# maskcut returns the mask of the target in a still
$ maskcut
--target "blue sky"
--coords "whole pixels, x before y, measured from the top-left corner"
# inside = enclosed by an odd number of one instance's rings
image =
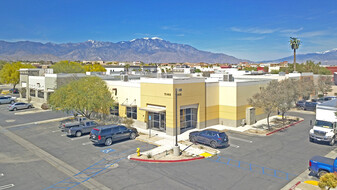
[[[0,4],[0,39],[8,41],[19,41],[24,40],[61,43],[68,42],[79,42],[88,40],[109,41],[114,42],[131,40],[135,38],[152,37],[156,36],[171,42],[188,44],[201,50],[223,53],[237,57],[255,61],[275,59],[292,55],[289,43],[289,36],[301,38],[302,44],[297,53],[304,53],[325,51],[330,49],[337,48],[337,0],[323,0],[319,1],[307,0],[278,1],[268,0],[226,0],[222,1],[176,0],[165,1],[161,0],[136,1],[122,0],[27,0],[23,1],[13,0],[8,1],[2,0]]]

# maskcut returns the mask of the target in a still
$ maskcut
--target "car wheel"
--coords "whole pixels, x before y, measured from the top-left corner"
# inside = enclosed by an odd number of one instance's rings
[[[130,135],[130,139],[132,139],[132,140],[136,138],[136,133],[132,132]]]
[[[82,132],[81,131],[77,131],[75,134],[76,137],[78,137],[82,136]]]
[[[198,143],[196,142],[196,138],[195,137],[191,137],[190,140],[193,144],[194,144]]]
[[[32,108],[31,104],[30,106],[29,104],[28,109]]]
[[[215,141],[212,141],[210,144],[211,147],[213,148],[217,148],[217,145]]]
[[[335,143],[335,137],[333,137],[329,144],[331,146],[333,146]]]
[[[16,102],[12,100],[10,103],[11,104],[15,103]]]
[[[14,109],[13,107],[13,111],[17,111],[17,110],[16,106]]]
[[[309,136],[309,141],[312,142],[314,141],[312,137],[311,139]]]
[[[110,146],[112,143],[112,139],[111,138],[107,138],[105,141],[105,145],[108,146]]]
[[[322,171],[319,171],[318,176],[320,178],[324,175],[328,173],[328,172],[324,170],[320,170]]]

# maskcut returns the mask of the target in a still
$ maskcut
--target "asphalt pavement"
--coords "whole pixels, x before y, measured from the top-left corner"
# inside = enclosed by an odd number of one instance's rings
[[[156,146],[135,140],[128,140],[115,143],[110,146],[94,146],[89,140],[87,135],[79,138],[69,138],[58,129],[58,122],[54,120],[68,115],[58,112],[42,112],[17,115],[13,112],[6,111],[6,105],[0,105],[0,144],[1,148],[0,157],[0,187],[4,186],[8,189],[63,189],[90,189],[91,186],[112,189],[236,189],[280,189],[296,176],[303,172],[308,166],[308,160],[315,155],[324,155],[334,148],[329,145],[310,143],[308,139],[308,133],[310,129],[309,122],[315,116],[311,114],[295,113],[288,114],[303,117],[304,121],[283,131],[264,137],[228,132],[231,147],[220,149],[221,153],[212,158],[188,162],[176,163],[145,163],[128,160],[127,156],[135,152],[138,147],[143,151],[148,150]],[[51,120],[50,122],[35,123],[43,120]]]

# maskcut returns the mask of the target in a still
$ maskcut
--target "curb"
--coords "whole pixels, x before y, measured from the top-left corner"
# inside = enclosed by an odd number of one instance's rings
[[[265,136],[268,136],[272,134],[282,130],[288,128],[301,122],[305,120],[301,120],[299,121],[298,121],[287,126],[281,128],[273,131],[266,134]]]
[[[295,190],[297,186],[302,182],[300,181],[297,182],[297,183],[292,186],[289,190]]]
[[[144,159],[132,158],[128,158],[131,160],[145,162],[160,163],[170,163],[183,162],[197,160],[203,159],[206,157],[201,156],[199,157],[187,159],[175,160],[152,160]]]

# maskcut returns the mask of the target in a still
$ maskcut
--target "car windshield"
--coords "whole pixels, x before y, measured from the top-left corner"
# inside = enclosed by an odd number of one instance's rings
[[[319,120],[316,120],[315,126],[319,126],[320,127],[332,129],[333,127],[333,123],[331,122]]]

